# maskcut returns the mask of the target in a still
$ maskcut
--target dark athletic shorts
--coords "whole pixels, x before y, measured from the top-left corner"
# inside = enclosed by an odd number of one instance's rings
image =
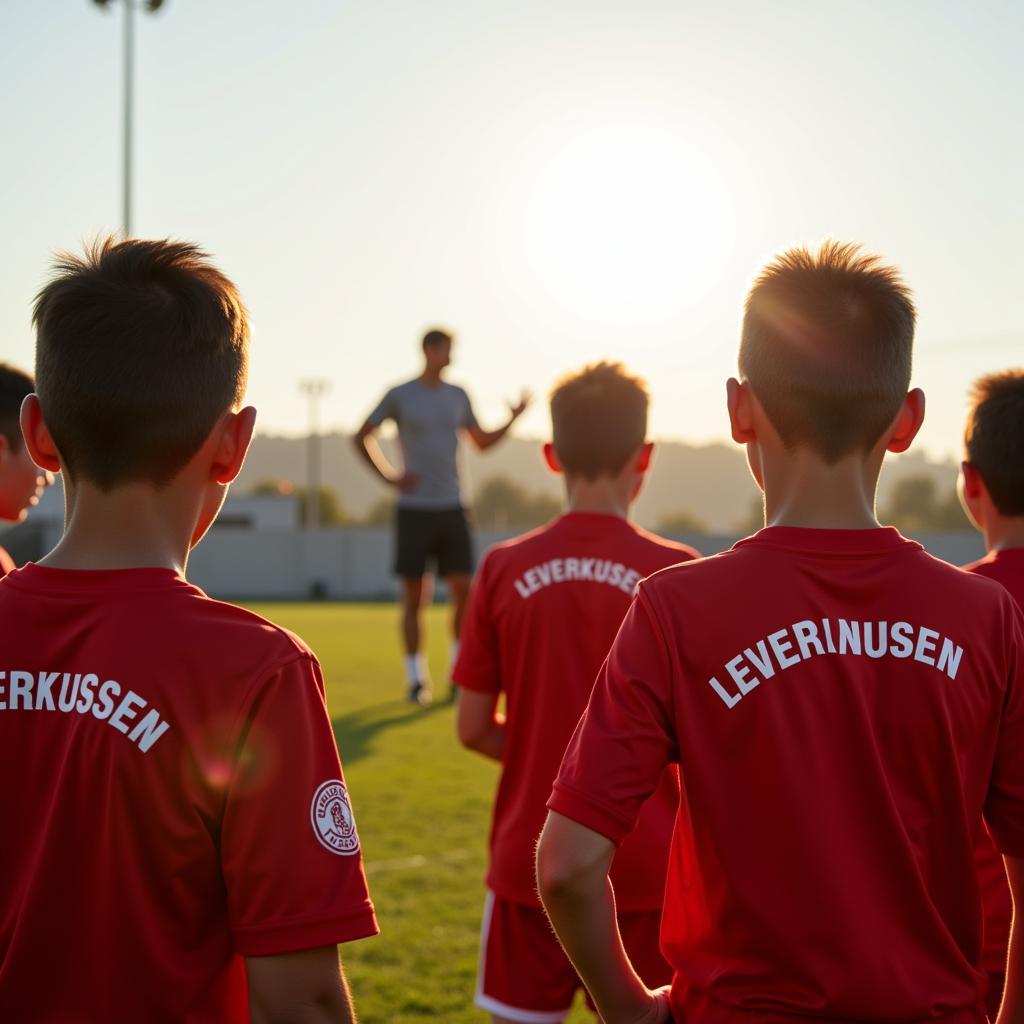
[[[452,574],[471,574],[474,568],[473,545],[466,514],[464,508],[432,509],[411,508],[398,506],[396,520],[396,548],[395,575],[407,578],[420,578],[426,573],[429,561],[435,563],[437,574],[443,577]]]

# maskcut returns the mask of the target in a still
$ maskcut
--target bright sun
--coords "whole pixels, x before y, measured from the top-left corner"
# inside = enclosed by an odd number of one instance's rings
[[[691,149],[667,132],[663,125],[622,124],[606,125],[565,138],[533,177],[522,230],[532,276],[567,313],[587,320],[628,324],[659,322],[699,303],[706,288],[716,280],[732,246],[733,227],[727,206],[716,186],[714,171],[703,162],[696,139]]]

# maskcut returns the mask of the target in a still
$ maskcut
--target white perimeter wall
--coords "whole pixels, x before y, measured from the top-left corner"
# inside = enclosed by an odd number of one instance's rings
[[[390,528],[345,527],[308,532],[279,530],[255,531],[214,528],[190,558],[188,577],[213,595],[226,597],[303,599],[310,597],[318,583],[321,596],[334,599],[377,599],[396,597],[398,584],[392,574],[392,532]],[[927,534],[919,538],[931,553],[959,566],[983,555],[982,540],[973,533]],[[736,540],[735,536],[677,537],[707,555],[726,549]],[[478,558],[491,544],[510,535],[481,531],[476,536]]]
[[[315,594],[328,599],[361,600],[394,599],[399,590],[392,572],[392,531],[390,527],[341,527],[310,531],[275,529],[258,530],[214,527],[190,556],[188,578],[213,596],[244,599],[307,599]],[[981,537],[973,532],[921,534],[918,538],[933,555],[961,566],[985,554]],[[738,538],[733,535],[676,536],[706,556],[729,548]],[[477,558],[492,544],[513,534],[479,530],[475,535]],[[41,551],[49,550],[59,540],[61,529],[57,523],[46,523]]]

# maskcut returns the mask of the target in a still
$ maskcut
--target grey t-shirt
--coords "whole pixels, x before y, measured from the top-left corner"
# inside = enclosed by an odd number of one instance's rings
[[[403,507],[436,509],[455,508],[462,504],[457,455],[459,429],[475,426],[477,422],[468,394],[460,387],[443,382],[437,387],[429,387],[418,378],[390,389],[367,419],[375,427],[390,419],[396,423],[406,470],[416,475],[417,484],[414,490],[399,495],[398,504]]]

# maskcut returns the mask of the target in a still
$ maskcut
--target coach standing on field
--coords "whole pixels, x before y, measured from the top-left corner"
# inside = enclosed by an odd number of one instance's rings
[[[473,568],[473,548],[459,478],[457,452],[460,431],[464,430],[479,450],[486,450],[500,441],[527,406],[530,397],[525,391],[516,405],[510,405],[510,418],[504,426],[489,432],[479,426],[467,391],[441,379],[451,359],[452,336],[440,330],[430,330],[421,341],[426,365],[419,377],[390,389],[354,437],[357,450],[384,481],[398,490],[395,571],[402,581],[402,627],[409,698],[424,705],[431,700],[429,673],[422,649],[421,608],[430,598],[432,588],[423,586],[429,559],[436,562],[437,574],[445,578],[452,598],[453,663]],[[396,421],[404,468],[401,473],[388,462],[372,434],[388,419]]]

